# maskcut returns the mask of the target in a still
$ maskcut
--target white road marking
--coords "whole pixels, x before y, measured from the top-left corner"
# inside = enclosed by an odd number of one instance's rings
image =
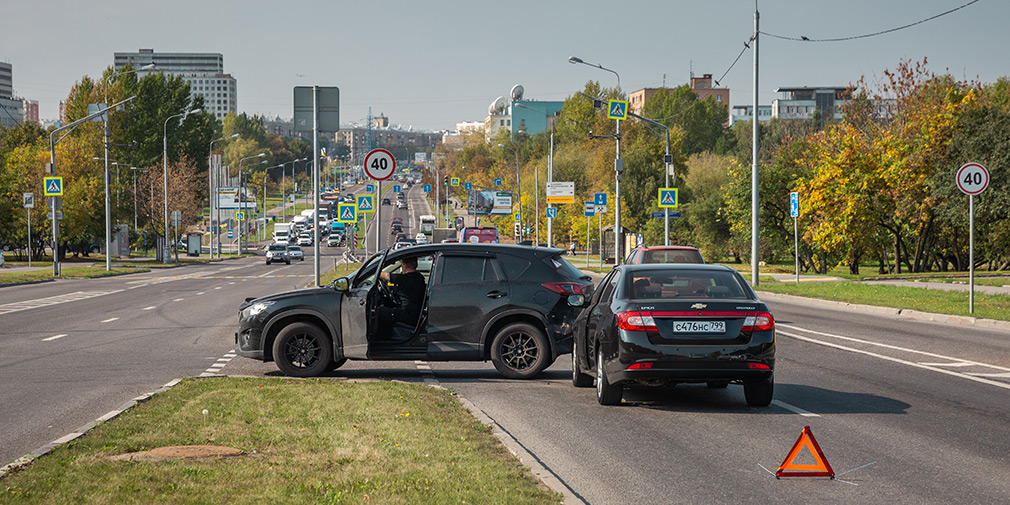
[[[185,299],[183,298],[176,298],[178,299],[174,299],[173,302],[177,302],[182,301]]]
[[[142,310],[146,311],[147,310],[151,310],[156,308],[156,306],[149,306],[144,308],[140,310]]]
[[[202,295],[206,293],[204,292],[200,292],[196,293],[196,295]]]
[[[1010,378],[1010,373],[1006,372],[998,373],[975,373],[967,372],[967,376],[968,375],[979,377],[1007,378]]]
[[[958,367],[977,366],[973,363],[961,362],[937,363],[923,362],[919,362],[919,364],[930,366]]]
[[[821,415],[815,414],[779,400],[772,400],[772,404],[773,404],[787,410],[805,417],[819,417]]]
[[[967,374],[936,367],[919,364],[919,363],[872,352],[823,341],[795,334],[779,331],[778,333],[783,335],[812,343],[878,358],[884,360],[932,371],[961,378],[1010,390],[1010,384],[986,379]],[[892,348],[896,347],[883,344],[875,344],[871,342],[862,341],[848,337],[836,336],[839,338],[867,343]],[[919,352],[923,354],[932,354],[923,352],[911,350],[906,350],[909,352]],[[998,368],[991,365],[983,365],[991,367]]]
[[[222,287],[220,286],[218,286],[214,288],[215,290],[222,289]]]
[[[227,352],[222,358],[218,358],[216,362],[199,375],[203,377],[222,375],[221,372],[222,368],[237,355],[234,349]]]
[[[59,334],[54,336],[42,339],[42,341],[50,341],[54,340],[68,336],[67,334]]]
[[[115,317],[111,318],[101,321],[103,323],[107,323],[115,321],[119,319],[118,317]]]
[[[124,291],[122,288],[118,290],[104,291],[82,291],[49,297],[10,303],[0,305],[0,315],[20,311],[49,306],[92,298]]]

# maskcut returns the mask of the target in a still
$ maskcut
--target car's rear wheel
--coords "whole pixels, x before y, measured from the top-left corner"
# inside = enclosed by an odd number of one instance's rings
[[[524,379],[533,378],[544,370],[549,364],[549,347],[547,339],[539,329],[527,323],[514,323],[506,326],[499,331],[492,342],[492,361],[496,369],[507,378],[518,379]]]
[[[603,364],[604,360],[602,347],[598,346],[596,365],[596,371],[597,395],[598,403],[602,405],[616,405],[620,404],[623,396],[623,386],[618,384],[611,384],[608,379]]]
[[[329,337],[317,326],[307,323],[293,323],[281,330],[274,342],[273,349],[273,357],[279,369],[286,375],[297,377],[311,377],[320,375],[332,365],[332,344]]]
[[[744,382],[744,390],[746,403],[751,406],[762,407],[768,406],[772,402],[774,387],[774,379],[773,375],[766,379],[758,381]]]
[[[578,359],[578,352],[577,341],[573,341],[572,362],[572,382],[574,387],[591,387],[593,384],[593,378],[582,370],[581,366]]]

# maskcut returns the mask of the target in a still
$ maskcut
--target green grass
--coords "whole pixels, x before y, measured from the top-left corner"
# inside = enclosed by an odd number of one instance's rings
[[[360,268],[362,264],[360,263],[345,263],[337,265],[337,267],[325,273],[320,276],[320,284],[324,286],[330,284],[336,279],[347,275]]]
[[[989,294],[976,292],[974,299],[974,314],[969,314],[969,293],[960,291],[948,291],[885,285],[872,285],[848,281],[827,282],[802,282],[798,284],[785,282],[771,283],[762,283],[756,290],[851,303],[914,310],[933,313],[975,317],[1010,321],[1010,296]]]
[[[1010,277],[1003,276],[993,277],[980,277],[976,274],[974,282],[977,285],[1001,287],[1010,285]],[[967,285],[969,284],[969,279],[967,275],[956,277],[918,277],[907,280],[913,281],[951,283],[957,283]],[[944,275],[950,275],[948,273]]]
[[[61,263],[61,278],[95,278],[129,274],[150,271],[149,267],[113,265],[112,270],[107,271],[104,265],[96,266],[66,266],[73,263]],[[48,267],[40,270],[11,272],[0,270],[0,286],[5,286],[50,280],[54,279],[51,262]],[[43,266],[43,264],[33,262],[33,266]]]
[[[135,503],[194,504],[212,503],[369,504],[548,503],[558,503],[561,496],[545,489],[449,392],[422,385],[391,382],[351,383],[331,380],[237,379],[189,379],[33,462],[29,467],[5,477],[0,488],[0,504]],[[246,452],[238,457],[144,462],[114,460],[113,456],[160,447],[197,444],[226,446]]]

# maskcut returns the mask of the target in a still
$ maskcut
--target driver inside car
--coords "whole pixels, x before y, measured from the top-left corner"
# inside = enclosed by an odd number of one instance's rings
[[[425,294],[426,286],[425,278],[417,269],[417,257],[410,257],[402,259],[400,273],[391,274],[383,270],[379,275],[380,281],[392,284],[388,297],[378,309],[380,336],[402,339],[408,339],[420,316]]]

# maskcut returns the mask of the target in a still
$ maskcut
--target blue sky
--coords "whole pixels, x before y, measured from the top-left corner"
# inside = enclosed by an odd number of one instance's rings
[[[239,111],[290,117],[292,86],[319,84],[341,88],[341,121],[362,122],[371,107],[374,114],[385,113],[393,124],[431,130],[452,129],[456,122],[484,119],[489,104],[516,84],[523,84],[528,99],[561,100],[578,90],[590,79],[615,87],[614,74],[566,62],[573,55],[618,71],[624,92],[651,86],[686,84],[691,73],[723,75],[752,33],[754,0],[670,1],[445,1],[326,1],[104,0],[99,2],[15,0],[4,8],[5,27],[0,32],[0,60],[12,63],[16,93],[39,101],[42,118],[56,118],[58,102],[83,75],[98,76],[112,61],[114,52],[152,48],[158,52],[219,52],[224,55],[225,71],[237,78]],[[988,82],[1009,74],[1003,54],[1010,45],[1010,4],[1004,0],[983,0],[949,15],[884,36],[834,43],[794,42],[763,36],[760,43],[760,104],[770,104],[778,87],[809,86],[844,86],[864,76],[873,84],[902,60],[928,60],[932,71]],[[851,0],[846,2],[769,0],[759,2],[762,32],[814,39],[844,37],[880,31],[930,17],[968,2],[964,0]],[[731,104],[750,104],[752,91],[752,53],[748,50],[721,83],[731,90]]]

